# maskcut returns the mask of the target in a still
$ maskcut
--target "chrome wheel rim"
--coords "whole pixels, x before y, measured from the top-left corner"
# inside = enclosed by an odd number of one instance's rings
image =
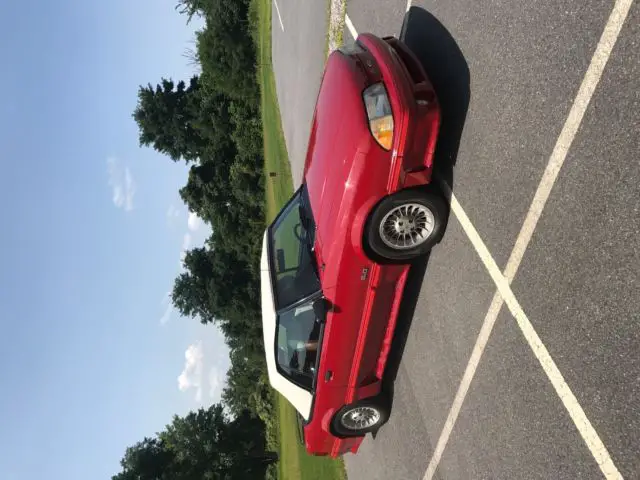
[[[361,407],[356,407],[346,412],[341,418],[341,422],[342,426],[350,430],[360,430],[369,428],[375,425],[379,422],[381,417],[380,413],[376,408],[368,406],[359,406]]]
[[[380,223],[379,230],[379,234],[381,239],[385,245],[395,250],[404,250],[418,247],[428,240],[435,228],[435,218],[433,213],[427,206],[416,203],[408,203],[396,207],[386,214]]]

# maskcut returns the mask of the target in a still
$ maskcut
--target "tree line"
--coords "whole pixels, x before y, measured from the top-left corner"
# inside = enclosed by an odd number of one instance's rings
[[[171,300],[182,315],[195,318],[204,324],[215,323],[222,331],[230,350],[231,363],[221,403],[174,419],[163,431],[128,448],[121,462],[122,471],[112,480],[152,480],[239,479],[264,478],[267,467],[276,457],[266,449],[266,425],[273,416],[272,394],[267,382],[260,316],[259,256],[265,224],[262,126],[260,112],[260,97],[256,71],[256,46],[253,35],[255,13],[251,0],[180,0],[176,8],[189,22],[195,15],[204,19],[204,27],[196,32],[194,56],[202,72],[185,81],[163,78],[157,83],[139,87],[137,105],[132,115],[138,125],[140,146],[151,147],[176,162],[183,161],[190,165],[187,182],[178,192],[188,208],[211,226],[212,234],[203,247],[191,249],[184,257],[184,271],[175,279]]]
[[[240,479],[255,480],[264,478],[266,467],[275,460],[273,452],[265,452],[263,439],[254,435],[259,428],[260,420],[245,412],[231,420],[225,414],[220,404],[191,413],[183,417],[174,417],[173,422],[154,438],[147,437],[127,449],[121,462],[122,471],[114,476],[111,480],[177,480]]]

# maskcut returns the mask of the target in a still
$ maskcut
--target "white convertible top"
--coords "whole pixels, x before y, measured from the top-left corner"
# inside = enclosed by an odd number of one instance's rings
[[[276,351],[275,346],[276,336],[276,315],[271,277],[269,270],[268,252],[267,245],[268,238],[266,231],[263,240],[262,253],[260,265],[261,273],[261,295],[262,323],[268,376],[271,386],[284,396],[302,416],[307,421],[311,413],[312,397],[311,393],[293,383],[280,373],[276,367]]]

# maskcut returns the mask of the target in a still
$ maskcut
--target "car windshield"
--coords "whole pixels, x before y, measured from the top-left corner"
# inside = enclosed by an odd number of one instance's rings
[[[312,388],[319,348],[321,324],[314,311],[312,300],[308,301],[290,309],[278,316],[276,338],[276,348],[277,362],[281,371],[295,383],[307,389]]]
[[[303,299],[320,290],[320,282],[318,276],[313,247],[315,227],[304,186],[290,202],[271,228],[270,237],[271,266],[273,278],[276,306],[278,310],[285,308]]]

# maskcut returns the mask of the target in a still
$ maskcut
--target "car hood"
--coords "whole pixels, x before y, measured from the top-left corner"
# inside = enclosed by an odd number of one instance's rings
[[[310,202],[317,228],[317,242],[326,261],[330,253],[326,250],[332,245],[335,234],[340,232],[342,228],[340,214],[348,202],[347,196],[352,194],[354,174],[358,158],[364,157],[371,147],[372,141],[361,92],[367,87],[366,77],[354,59],[335,51],[328,59],[315,110],[306,160],[304,180],[307,186]]]

